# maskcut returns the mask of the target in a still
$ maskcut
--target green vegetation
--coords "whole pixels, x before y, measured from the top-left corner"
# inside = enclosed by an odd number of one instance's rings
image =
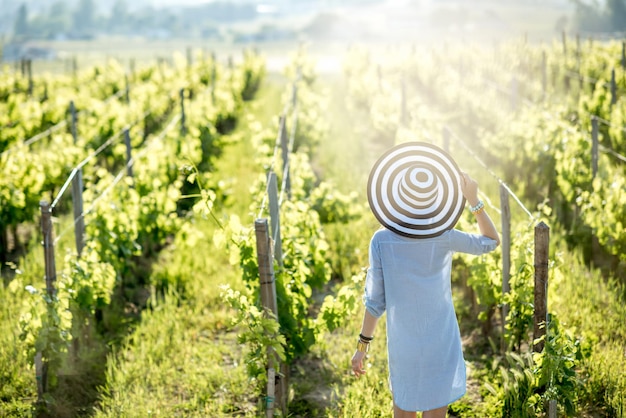
[[[469,377],[467,395],[448,408],[454,417],[546,416],[548,401],[556,400],[560,416],[624,416],[626,399],[624,247],[622,163],[611,156],[624,153],[624,78],[618,76],[611,90],[611,68],[619,68],[621,48],[614,43],[564,50],[561,44],[535,46],[514,42],[487,49],[477,46],[448,46],[445,55],[440,49],[372,52],[358,45],[346,52],[343,77],[316,75],[312,58],[302,49],[295,52],[284,74],[267,77],[262,58],[249,52],[230,68],[202,55],[192,63],[179,58],[142,68],[130,76],[130,102],[125,101],[124,74],[115,63],[70,76],[47,76],[46,100],[42,90],[29,97],[26,80],[6,70],[0,79],[0,105],[3,109],[0,162],[8,180],[0,181],[5,244],[0,316],[0,416],[22,416],[34,410],[41,416],[259,416],[264,412],[267,362],[280,360],[288,364],[289,416],[387,417],[393,407],[387,381],[384,322],[371,346],[366,378],[356,379],[348,372],[363,309],[361,301],[370,236],[379,227],[367,209],[363,186],[370,168],[382,150],[399,141],[420,140],[447,146],[463,168],[477,178],[489,211],[498,221],[499,179],[505,181],[529,211],[512,202],[511,293],[501,294],[501,252],[482,257],[456,256],[453,271],[454,300],[463,336]],[[275,263],[278,303],[278,317],[266,315],[261,306],[253,224],[258,217],[269,217],[266,190],[268,169],[275,171],[281,191],[285,176],[278,134],[282,114],[292,149],[289,155],[290,195],[283,191],[280,209],[283,259]],[[79,257],[71,240],[73,222],[66,197],[56,206],[57,294],[50,297],[43,287],[44,268],[38,228],[37,200],[43,195],[54,197],[74,166],[93,153],[97,154],[84,167],[86,244]],[[533,353],[533,228],[541,219],[551,227],[548,303],[550,317],[542,353]],[[80,114],[76,145],[67,124],[49,138],[24,145],[24,139],[67,120],[68,100],[73,99]],[[33,358],[40,351],[48,365],[48,387],[43,402],[38,402]],[[124,143],[104,146],[130,123],[133,149],[133,178],[127,177]],[[598,132],[601,150],[595,179],[591,167],[591,115],[603,121]],[[457,226],[471,232],[476,226],[467,212]],[[180,91],[184,87],[185,126],[182,131]],[[504,303],[510,307],[506,319],[500,313]]]

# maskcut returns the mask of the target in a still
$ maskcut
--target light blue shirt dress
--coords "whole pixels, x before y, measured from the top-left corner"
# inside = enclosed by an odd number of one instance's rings
[[[451,275],[452,257],[455,251],[478,255],[493,251],[497,245],[496,241],[485,236],[467,233],[453,229],[433,238],[420,239],[405,237],[386,229],[380,229],[373,236],[370,243],[369,258],[364,299],[366,310],[377,318],[387,311],[387,342],[391,388],[396,405],[406,411],[426,411],[444,406],[460,398],[466,391],[466,372],[459,329],[451,294]]]

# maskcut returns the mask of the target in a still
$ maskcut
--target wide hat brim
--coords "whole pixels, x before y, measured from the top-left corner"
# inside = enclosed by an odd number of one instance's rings
[[[407,142],[396,146],[384,153],[373,166],[369,176],[367,189],[369,205],[374,215],[383,226],[398,234],[413,238],[429,238],[438,236],[453,228],[459,220],[465,206],[465,199],[461,191],[461,173],[455,161],[443,150],[432,144],[420,142]]]

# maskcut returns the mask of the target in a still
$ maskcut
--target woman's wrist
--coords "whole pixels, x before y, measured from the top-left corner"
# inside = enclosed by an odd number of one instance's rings
[[[357,351],[365,353],[367,353],[369,349],[369,342],[363,342],[360,338],[357,343]]]
[[[468,204],[469,202],[470,207],[473,207],[477,205],[480,201],[480,200],[477,196],[473,196],[475,197],[467,198]]]
[[[365,336],[361,333],[360,335],[359,333],[359,339],[357,343],[357,351],[366,353],[369,349],[370,342],[373,340],[373,336]]]
[[[475,216],[484,210],[484,203],[482,200],[478,200],[478,201],[475,205],[471,205],[470,208],[470,210]]]

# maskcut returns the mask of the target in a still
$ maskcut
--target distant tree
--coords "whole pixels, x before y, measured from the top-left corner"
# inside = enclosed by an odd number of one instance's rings
[[[51,5],[48,20],[46,26],[46,36],[52,38],[59,35],[67,33],[71,27],[71,12],[67,3],[63,0],[59,0]]]
[[[622,31],[626,30],[626,0],[607,0],[607,5],[606,5],[612,29],[615,31]]]
[[[599,32],[622,31],[626,31],[626,0],[611,0],[601,1],[593,0],[589,1],[581,0],[571,0],[576,6],[576,15],[577,29],[585,31]]]
[[[116,0],[111,13],[108,24],[108,29],[114,31],[122,29],[125,29],[128,25],[130,18],[130,16],[128,8],[128,4],[126,0]]]
[[[88,34],[92,33],[94,29],[95,19],[95,13],[96,9],[93,0],[80,0],[77,8],[74,14],[74,21],[73,27],[75,31],[81,34]]]
[[[14,36],[17,38],[26,38],[29,34],[28,11],[26,3],[22,3],[18,10],[17,18],[15,22],[14,31]]]

